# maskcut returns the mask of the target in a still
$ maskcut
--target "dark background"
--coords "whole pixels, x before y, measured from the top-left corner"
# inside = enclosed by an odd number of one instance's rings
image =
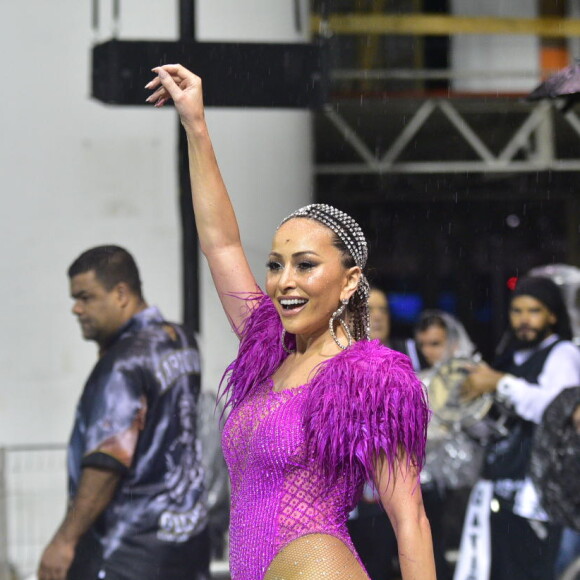
[[[452,176],[414,177],[412,185],[407,182],[395,185],[370,192],[353,189],[351,182],[342,194],[337,183],[326,192],[330,179],[319,178],[318,201],[333,203],[354,216],[361,224],[370,241],[369,281],[387,292],[390,298],[393,336],[411,336],[414,321],[423,308],[440,308],[458,316],[485,359],[491,361],[495,347],[506,327],[510,290],[508,283],[511,278],[522,276],[533,267],[553,263],[569,263],[567,206],[577,195],[566,187],[573,188],[573,176],[559,180],[557,197],[545,184],[550,175],[500,177],[495,183],[488,183],[479,190],[470,192],[469,183],[464,183],[460,193],[453,194],[456,178]],[[416,193],[417,187],[430,189],[436,183],[447,194],[420,198]],[[523,192],[529,199],[521,199]],[[480,181],[477,175],[471,181]]]

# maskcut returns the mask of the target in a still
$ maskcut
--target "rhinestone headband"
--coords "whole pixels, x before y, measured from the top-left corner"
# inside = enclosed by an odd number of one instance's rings
[[[300,217],[305,217],[314,219],[325,225],[334,232],[343,243],[354,260],[357,266],[364,270],[368,256],[368,251],[366,239],[362,230],[359,225],[351,216],[332,206],[325,204],[311,204],[298,209],[283,220],[278,227],[293,218]]]

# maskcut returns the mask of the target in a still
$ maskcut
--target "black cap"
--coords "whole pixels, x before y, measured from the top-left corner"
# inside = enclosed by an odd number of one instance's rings
[[[564,302],[560,288],[549,278],[538,276],[528,276],[519,280],[513,293],[511,299],[524,295],[530,296],[543,303],[556,317],[556,322],[554,330],[561,338],[569,340],[572,338],[571,325],[568,311]]]

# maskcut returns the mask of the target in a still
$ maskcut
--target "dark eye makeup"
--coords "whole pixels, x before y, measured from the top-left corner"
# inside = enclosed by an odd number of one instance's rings
[[[310,260],[301,260],[296,263],[294,267],[299,271],[308,271],[313,269],[318,266],[318,262]],[[268,260],[266,264],[267,269],[272,272],[278,271],[283,269],[284,265],[280,262],[275,260]]]
[[[271,260],[269,260],[266,264],[266,268],[271,271],[276,271],[281,269],[282,265],[278,262]]]

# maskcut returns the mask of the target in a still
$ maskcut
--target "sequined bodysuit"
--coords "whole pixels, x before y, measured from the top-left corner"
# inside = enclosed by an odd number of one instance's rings
[[[225,427],[222,440],[232,483],[232,495],[230,536],[232,577],[246,580],[262,578],[273,558],[291,540],[310,533],[324,533],[336,536],[354,551],[346,526],[346,521],[358,491],[347,484],[345,478],[338,480],[333,488],[328,488],[314,462],[308,462],[302,425],[303,408],[308,386],[277,392],[272,391],[272,381],[268,381],[232,412]]]
[[[422,458],[428,413],[422,388],[405,357],[379,345],[378,341],[359,343],[329,361],[307,385],[279,392],[274,391],[271,376],[285,356],[280,340],[281,324],[273,306],[264,298],[246,328],[238,358],[231,366],[228,387],[231,411],[223,430],[222,443],[231,481],[230,568],[233,580],[261,580],[277,554],[294,540],[310,534],[325,534],[338,538],[357,557],[346,527],[347,516],[358,500],[365,479],[372,475],[374,457],[382,450],[391,461],[400,446],[404,446],[413,457]],[[390,369],[389,378],[382,377],[383,384],[376,384],[375,373]],[[401,376],[401,368],[406,380],[394,387],[391,379]],[[411,411],[404,420],[403,398]],[[388,359],[389,369],[382,363]]]

